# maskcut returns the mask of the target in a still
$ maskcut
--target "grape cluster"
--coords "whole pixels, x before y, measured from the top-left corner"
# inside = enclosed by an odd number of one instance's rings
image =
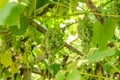
[[[120,14],[120,0],[115,0],[114,2],[114,6],[116,11],[119,16]]]
[[[77,32],[78,30],[78,35],[81,40],[82,51],[83,53],[87,53],[89,51],[92,38],[92,32],[93,34],[92,27],[92,23],[91,23],[89,18],[85,18],[84,20],[79,19],[78,21]]]
[[[42,45],[46,52],[46,53],[51,54],[58,52],[63,46],[64,44],[64,37],[63,39],[64,35],[61,29],[59,28],[55,28],[53,29],[48,30],[48,31],[45,35],[44,40],[43,38],[43,43],[42,44],[44,45]]]
[[[111,11],[113,15],[119,15],[119,17],[117,17],[118,21],[118,27],[119,25],[118,29],[120,29],[120,0],[114,0],[114,1],[112,5],[112,10]]]

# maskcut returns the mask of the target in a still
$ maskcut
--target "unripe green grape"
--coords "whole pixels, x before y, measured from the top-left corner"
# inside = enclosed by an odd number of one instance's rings
[[[111,11],[109,12],[113,15],[117,15],[116,16],[118,15],[118,17],[116,17],[118,24],[118,28],[120,31],[120,15],[119,17],[120,13],[120,0],[114,0],[111,6]]]
[[[43,40],[45,41],[42,43],[46,43],[42,45],[45,47],[47,53],[51,54],[57,52],[55,51],[59,51],[59,49],[63,46],[64,42],[64,38],[63,40],[64,35],[62,31],[60,31],[62,30],[57,28],[58,29],[56,29],[55,27],[54,29],[48,30],[49,31],[45,34],[45,38]]]
[[[78,35],[81,40],[82,52],[85,53],[89,52],[90,46],[92,39],[91,41],[92,37],[92,24],[89,19],[90,18],[86,18],[86,19],[82,21],[82,20],[79,19],[78,23],[79,23],[77,27]]]

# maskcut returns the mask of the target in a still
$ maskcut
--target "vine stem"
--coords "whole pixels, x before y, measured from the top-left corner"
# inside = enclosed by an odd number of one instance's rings
[[[80,74],[82,74],[88,76],[94,77],[101,78],[109,80],[115,80],[113,79],[104,77],[104,76],[95,75],[87,73],[80,72]]]
[[[29,23],[32,24],[36,24],[37,30],[43,33],[44,35],[48,30],[47,29],[40,24],[38,24],[40,23],[32,19],[29,19]],[[64,43],[64,47],[65,47],[71,50],[79,55],[83,56],[82,52],[77,49],[66,42]]]
[[[86,4],[90,10],[94,13],[99,13],[99,12],[96,7],[91,0],[86,0]],[[104,19],[100,16],[102,15],[94,14],[98,20],[102,23],[104,22]]]

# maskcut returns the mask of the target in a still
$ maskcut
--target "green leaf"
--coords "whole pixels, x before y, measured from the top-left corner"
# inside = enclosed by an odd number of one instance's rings
[[[93,45],[95,45],[95,46],[100,43],[100,39],[101,33],[103,29],[102,25],[99,21],[95,21],[97,22],[94,24],[93,30],[93,34],[92,41]]]
[[[113,69],[113,67],[108,63],[107,63],[103,65],[103,69],[108,73],[111,73]]]
[[[102,24],[98,21],[96,21],[96,23],[94,25],[93,30],[93,34],[92,41],[93,45],[97,46],[97,44],[100,49],[105,49],[106,48],[106,44],[107,42],[104,36],[104,28]]]
[[[78,4],[79,0],[70,0],[71,6],[73,9],[77,9],[76,8]]]
[[[0,8],[3,8],[8,1],[9,0],[0,0]]]
[[[96,22],[93,28],[93,34],[92,41],[93,45],[96,45],[94,46],[98,45],[99,49],[101,49],[101,50],[106,48],[107,46],[107,42],[113,38],[115,31],[116,24],[116,20],[112,18],[107,18],[103,25],[98,21]]]
[[[16,80],[22,80],[22,76],[19,74],[17,74]]]
[[[35,28],[32,29],[34,36],[34,40],[38,43],[40,43],[41,39],[40,35],[41,37],[41,32],[40,32]]]
[[[84,59],[88,61],[86,62],[96,62],[100,61],[100,60],[105,58],[105,57],[114,55],[115,54],[115,50],[109,49],[105,49],[107,50],[98,50],[93,53],[94,54],[90,54]]]
[[[116,20],[113,18],[107,18],[104,24],[104,35],[106,38],[106,40],[109,40],[113,38],[115,31],[116,24]]]
[[[43,7],[44,5],[50,3],[50,1],[48,0],[37,0],[36,7],[37,8]]]
[[[15,63],[12,63],[10,67],[11,73],[13,76],[14,74],[19,72],[19,70],[18,65],[17,67]]]
[[[59,4],[57,10],[60,15],[64,15],[68,12],[69,8],[69,5],[67,3],[63,2],[61,2],[60,5]]]
[[[27,17],[23,16],[24,17],[21,17],[20,21],[20,25],[18,26],[10,26],[10,28],[9,28],[12,34],[17,35],[23,35],[26,31],[29,25],[29,23]]]
[[[87,1],[85,0],[81,0],[79,1],[85,3]]]
[[[36,56],[38,61],[39,61],[45,58],[45,55],[43,51],[41,50],[43,49],[39,47],[35,47],[33,50],[33,52]]]
[[[23,5],[19,3],[7,3],[4,8],[0,9],[0,25],[14,25],[18,24],[19,17],[21,13],[22,13],[24,9],[24,5]]]
[[[78,70],[73,70],[69,72],[67,76],[66,80],[81,80],[81,76]]]
[[[73,62],[68,65],[67,66],[67,71],[69,71],[73,69],[77,69],[78,65],[78,61],[74,61],[76,62]]]
[[[27,17],[25,16],[24,16],[20,18],[20,28],[19,32],[20,30],[19,34],[24,34],[26,31],[29,25],[29,22]]]
[[[0,57],[1,62],[0,60],[1,64],[2,64],[6,67],[10,66],[11,64],[12,66],[12,54],[10,52],[6,51],[6,52],[1,54]]]
[[[52,64],[48,67],[48,71],[53,75],[57,75],[56,74],[60,69],[60,64],[58,64],[54,63],[56,64]]]
[[[55,80],[64,80],[65,74],[66,72],[62,70],[61,70],[58,72],[57,73],[55,76]]]

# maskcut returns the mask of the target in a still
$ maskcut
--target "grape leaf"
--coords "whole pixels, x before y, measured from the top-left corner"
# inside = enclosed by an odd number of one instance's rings
[[[1,54],[0,56],[1,64],[2,64],[6,67],[10,66],[11,64],[12,66],[12,56],[10,52],[6,51],[6,52]]]
[[[85,3],[87,1],[85,0],[81,0],[79,1]]]
[[[46,4],[50,3],[50,1],[48,0],[37,0],[36,7],[37,8],[39,8],[45,5]]]
[[[89,62],[97,62],[104,58],[108,56],[111,56],[115,54],[115,50],[109,49],[105,49],[107,50],[98,50],[93,53],[94,54],[90,54],[84,59],[87,60]]]
[[[17,74],[16,79],[17,80],[22,80],[22,76],[19,74]]]
[[[92,41],[93,45],[96,45],[94,46],[98,45],[99,49],[101,49],[101,50],[106,48],[108,46],[106,46],[108,41],[112,39],[114,35],[115,31],[116,24],[116,20],[112,18],[107,18],[105,22],[103,23],[105,24],[101,24],[98,20],[94,25],[93,30],[93,34]],[[111,25],[109,24],[112,23]]]
[[[59,3],[62,5],[58,5],[57,11],[59,12],[57,13],[64,15],[68,12],[69,8],[68,9],[69,5],[64,2]]]
[[[38,47],[40,48],[36,47],[33,49],[33,52],[36,56],[38,61],[39,61],[45,58],[45,55],[43,51],[42,52],[42,48]]]
[[[12,75],[13,75],[18,72],[19,72],[19,68],[16,67],[15,64],[16,63],[12,63],[10,67],[10,68]]]
[[[60,64],[54,63],[56,64],[52,64],[48,67],[48,71],[53,75],[57,75],[56,74],[60,69]]]
[[[107,18],[104,24],[104,36],[105,36],[107,40],[109,40],[114,36],[116,24],[116,20],[113,18]]]
[[[108,63],[107,63],[103,65],[103,69],[108,73],[111,73],[113,71],[113,67]]]
[[[70,0],[71,6],[73,9],[77,9],[76,8],[78,4],[79,0]]]
[[[8,3],[4,6],[5,7],[1,9],[0,12],[0,25],[14,25],[18,24],[19,17],[22,12],[23,11],[25,6],[19,3],[11,2],[13,3]]]
[[[8,1],[9,0],[0,0],[0,8],[3,8]]]
[[[24,17],[21,17],[20,21],[20,25],[18,26],[10,26],[10,28],[9,28],[12,34],[16,35],[20,36],[18,35],[23,35],[26,31],[29,25],[29,23],[27,17],[23,16]]]
[[[93,30],[93,34],[92,41],[93,45],[95,45],[95,47],[98,43],[99,45],[101,33],[103,29],[102,25],[99,21],[95,21],[97,22],[94,24]]]
[[[66,72],[62,70],[61,70],[58,72],[57,73],[55,76],[55,80],[64,80],[65,74]]]
[[[68,65],[67,66],[67,71],[69,71],[73,69],[77,69],[78,65],[78,61],[74,61],[76,62],[71,63]]]
[[[66,80],[81,80],[81,76],[78,70],[73,70],[69,72],[67,76]]]
[[[93,34],[92,41],[93,45],[97,46],[97,44],[100,49],[105,49],[106,48],[106,44],[107,42],[104,36],[104,28],[102,24],[98,21],[96,21],[96,23],[94,25],[93,30]]]

